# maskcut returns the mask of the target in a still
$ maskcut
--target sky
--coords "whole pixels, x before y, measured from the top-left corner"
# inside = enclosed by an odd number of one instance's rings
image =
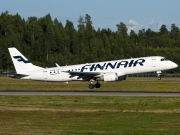
[[[165,24],[169,31],[173,23],[180,28],[180,0],[1,0],[0,9],[0,13],[7,11],[11,14],[14,15],[17,13],[27,21],[28,17],[35,16],[39,18],[43,17],[49,13],[54,20],[56,18],[65,25],[67,19],[73,22],[75,28],[77,28],[78,20],[82,15],[84,18],[87,13],[91,16],[92,24],[97,31],[98,27],[99,29],[108,28],[113,31],[117,31],[116,25],[122,22],[128,27],[128,31],[133,30],[136,32],[143,29],[147,30],[149,28],[154,31],[159,31],[160,27]]]

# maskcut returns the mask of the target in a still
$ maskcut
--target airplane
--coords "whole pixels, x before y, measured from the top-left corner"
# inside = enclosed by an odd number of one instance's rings
[[[56,62],[56,67],[49,68],[45,68],[34,65],[23,55],[14,47],[8,48],[9,51],[16,71],[16,73],[15,74],[11,74],[10,77],[21,79],[26,79],[42,81],[68,82],[71,81],[90,81],[89,88],[91,89],[96,88],[100,88],[101,86],[102,85],[98,82],[101,81],[109,82],[114,81],[119,81],[126,80],[126,76],[129,74],[145,73],[150,72],[156,72],[160,81],[161,77],[161,71],[166,70],[177,68],[178,66],[177,64],[169,60],[164,57],[158,56],[154,56],[135,58],[118,60],[99,62],[74,65],[66,66],[59,66]],[[96,84],[93,84],[94,81],[96,81]]]

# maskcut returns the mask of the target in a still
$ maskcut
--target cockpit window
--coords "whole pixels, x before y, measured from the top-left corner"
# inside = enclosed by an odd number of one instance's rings
[[[166,58],[162,58],[161,61],[168,61],[168,59]]]

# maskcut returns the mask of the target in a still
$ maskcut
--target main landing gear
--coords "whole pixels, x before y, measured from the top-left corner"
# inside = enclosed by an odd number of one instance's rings
[[[101,84],[97,81],[98,82],[94,85],[92,81],[89,85],[90,90],[91,89],[95,88],[93,87],[100,88],[101,86]]]

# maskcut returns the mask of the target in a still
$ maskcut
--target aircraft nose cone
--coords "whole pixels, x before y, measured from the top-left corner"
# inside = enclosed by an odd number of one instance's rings
[[[176,65],[175,63],[175,67],[178,67],[177,63]]]
[[[172,63],[172,67],[175,68],[179,67],[178,66],[176,63]]]

